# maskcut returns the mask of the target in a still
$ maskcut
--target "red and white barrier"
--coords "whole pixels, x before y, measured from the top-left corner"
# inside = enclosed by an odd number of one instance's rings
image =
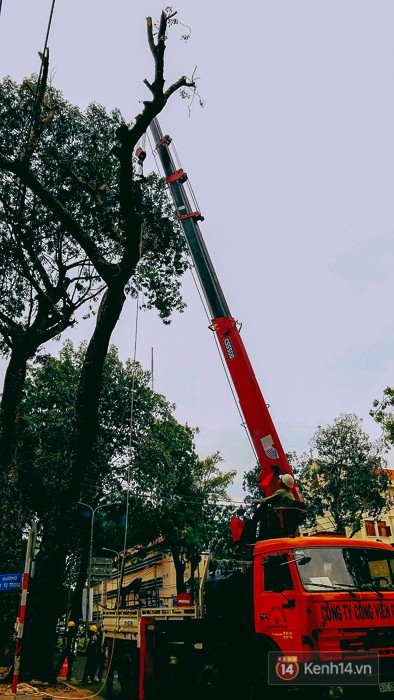
[[[34,522],[30,531],[27,546],[23,579],[19,615],[16,621],[16,640],[14,664],[14,671],[11,688],[13,696],[17,693],[20,665],[20,660],[22,649],[23,634],[25,618],[27,598],[29,585],[30,574],[32,555],[34,550],[37,531],[37,527]]]

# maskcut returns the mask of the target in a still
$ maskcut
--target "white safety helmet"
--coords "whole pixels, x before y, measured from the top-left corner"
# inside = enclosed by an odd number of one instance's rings
[[[286,474],[280,476],[280,478],[282,482],[286,487],[291,488],[294,486],[294,481],[293,477],[289,474],[286,473]]]

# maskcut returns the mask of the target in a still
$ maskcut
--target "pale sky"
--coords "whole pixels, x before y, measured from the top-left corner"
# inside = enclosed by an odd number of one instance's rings
[[[201,228],[233,316],[242,323],[242,337],[285,450],[305,450],[317,426],[331,423],[341,412],[353,412],[363,418],[366,431],[375,438],[380,432],[368,414],[374,398],[380,398],[385,387],[394,383],[394,324],[392,315],[394,283],[394,3],[390,0],[250,0],[241,3],[231,0],[177,0],[178,19],[193,30],[187,44],[179,38],[187,29],[175,27],[170,33],[166,54],[168,83],[183,74],[197,73],[204,109],[195,104],[189,117],[186,103],[175,96],[159,119],[164,133],[170,133],[205,217]],[[155,0],[145,2],[128,0],[56,0],[49,46],[53,81],[68,100],[84,108],[92,101],[120,109],[128,121],[140,110],[139,102],[149,96],[142,79],[152,77],[152,60],[146,43],[145,15],[158,18],[163,4]],[[154,387],[177,405],[176,418],[201,429],[196,443],[201,457],[219,449],[227,467],[242,472],[253,465],[253,457],[229,389],[197,291],[189,275],[183,285],[188,308],[166,328],[151,311],[139,316],[137,359],[149,370],[151,350],[154,346]],[[37,53],[43,46],[51,0],[4,0],[0,23],[0,76],[8,74],[19,81],[40,67]],[[135,303],[127,304],[113,339],[123,360],[133,355]],[[77,342],[88,337],[91,326],[81,323],[71,337]],[[240,477],[231,493],[240,496]],[[60,345],[52,343],[49,349],[55,353]]]

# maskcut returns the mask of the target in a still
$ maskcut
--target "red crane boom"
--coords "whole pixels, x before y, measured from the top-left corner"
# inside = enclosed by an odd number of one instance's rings
[[[181,169],[176,168],[170,149],[171,137],[162,134],[158,120],[154,119],[150,126],[156,147],[175,206],[178,218],[182,226],[199,279],[212,319],[212,326],[217,336],[221,350],[237,395],[242,413],[259,461],[261,469],[258,486],[268,496],[274,493],[280,485],[279,476],[287,473],[294,477],[260,389],[243,343],[238,326],[231,314],[206,247],[198,224],[203,218],[200,213],[191,207],[184,185],[187,179],[186,173]],[[294,498],[299,501],[303,500],[295,484],[292,490]]]

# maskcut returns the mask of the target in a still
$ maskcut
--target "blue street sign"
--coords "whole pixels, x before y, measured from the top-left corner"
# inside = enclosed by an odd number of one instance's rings
[[[15,574],[0,574],[0,591],[13,590],[17,589],[21,589],[22,585],[22,573],[17,573]]]

